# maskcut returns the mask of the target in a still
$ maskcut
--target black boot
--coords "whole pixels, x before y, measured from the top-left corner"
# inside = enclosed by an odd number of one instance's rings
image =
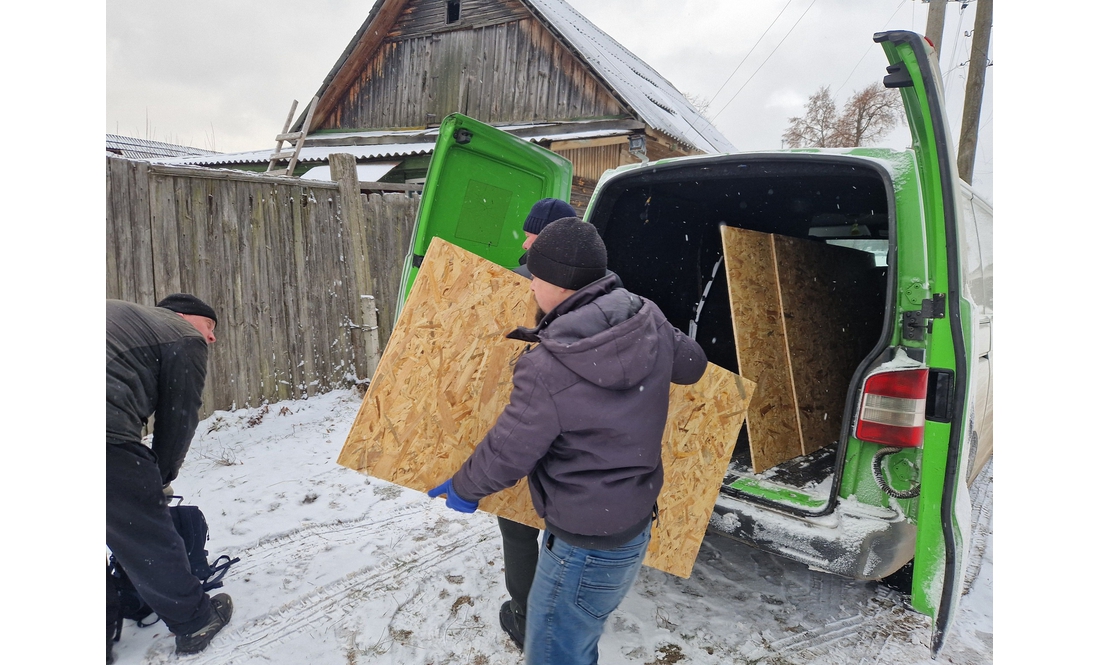
[[[207,647],[212,639],[230,620],[233,608],[231,599],[228,594],[222,593],[211,598],[211,617],[207,624],[191,633],[176,635],[176,654],[192,654],[200,652]]]
[[[525,634],[525,616],[516,612],[512,601],[508,600],[501,606],[499,615],[501,627],[521,651],[523,651]]]

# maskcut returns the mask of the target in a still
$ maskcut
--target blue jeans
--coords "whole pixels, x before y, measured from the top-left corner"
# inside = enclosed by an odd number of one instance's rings
[[[620,604],[639,572],[650,538],[650,524],[642,532],[628,543],[611,550],[597,550],[574,547],[545,530],[534,581],[528,600],[524,649],[526,665],[590,665],[598,662],[598,642],[607,618]]]

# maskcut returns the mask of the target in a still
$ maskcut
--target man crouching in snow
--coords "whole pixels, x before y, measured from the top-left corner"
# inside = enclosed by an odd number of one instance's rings
[[[573,216],[550,223],[530,246],[527,265],[533,276],[531,288],[544,317],[534,329],[518,328],[507,337],[540,344],[522,354],[515,367],[510,402],[489,432],[453,477],[429,492],[430,497],[446,494],[449,508],[472,513],[484,497],[507,488],[527,476],[535,510],[546,522],[534,583],[528,601],[524,649],[528,665],[560,665],[597,663],[598,644],[606,619],[625,597],[643,562],[663,480],[661,445],[668,409],[670,383],[691,384],[699,380],[707,367],[702,347],[670,324],[655,303],[626,291],[617,275],[608,272],[605,245],[593,226]]]
[[[176,636],[176,653],[185,654],[201,652],[232,617],[232,603],[229,594],[206,595],[199,579],[192,573],[184,542],[173,524],[164,490],[178,476],[197,425],[206,373],[208,346],[214,343],[217,318],[213,308],[192,294],[171,294],[153,308],[116,300],[106,301],[106,543],[144,600]],[[150,416],[155,416],[151,449],[141,442],[141,431]],[[107,637],[107,662],[112,662],[111,635]]]

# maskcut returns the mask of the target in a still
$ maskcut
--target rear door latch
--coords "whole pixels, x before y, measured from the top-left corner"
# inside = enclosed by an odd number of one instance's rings
[[[934,293],[932,299],[923,299],[920,310],[903,311],[903,339],[913,341],[924,341],[926,334],[932,334],[933,319],[944,318],[946,314],[946,295],[942,293]]]

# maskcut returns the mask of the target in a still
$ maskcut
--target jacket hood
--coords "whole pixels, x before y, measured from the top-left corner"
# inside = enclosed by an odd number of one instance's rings
[[[580,290],[549,314],[537,330],[542,346],[569,369],[591,383],[614,390],[623,390],[638,386],[652,371],[657,357],[659,341],[655,304],[623,289],[617,276],[609,275]]]

